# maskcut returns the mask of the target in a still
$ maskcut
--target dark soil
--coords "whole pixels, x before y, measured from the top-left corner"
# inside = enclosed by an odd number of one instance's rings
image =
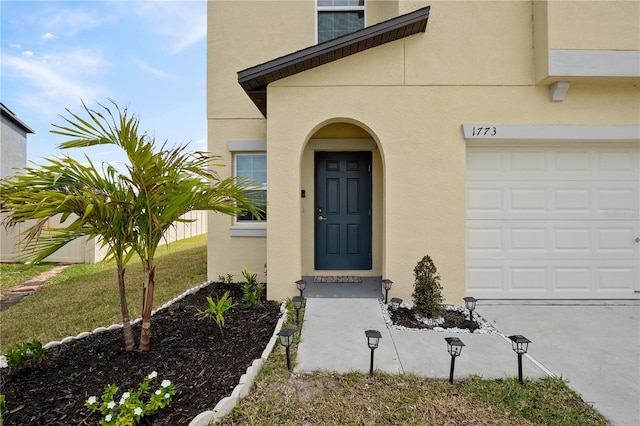
[[[122,329],[99,333],[46,350],[45,360],[34,366],[15,371],[3,368],[0,388],[6,399],[7,412],[2,419],[5,425],[97,425],[101,416],[83,405],[89,396],[97,396],[99,400],[108,384],[116,384],[119,388],[116,398],[128,389],[136,389],[150,372],[156,371],[158,376],[151,384],[151,390],[158,388],[161,381],[167,379],[174,383],[176,392],[170,404],[155,415],[143,418],[143,425],[186,425],[201,412],[213,409],[219,400],[230,395],[242,375],[255,359],[259,358],[273,334],[279,315],[279,304],[266,300],[254,310],[243,304],[241,288],[236,284],[212,284],[156,313],[152,318],[151,350],[147,352],[125,352]],[[216,300],[227,290],[238,305],[225,313],[224,338],[220,334],[215,321],[207,319],[199,320],[195,317],[196,311],[207,309],[206,295]],[[139,339],[140,323],[133,326],[135,339]]]
[[[468,318],[468,314],[454,310],[447,310],[444,316],[444,322],[435,326],[429,325],[415,318],[415,314],[411,309],[400,307],[395,311],[391,310],[389,311],[391,319],[395,325],[411,328],[426,329],[432,329],[435,327],[440,327],[446,329],[451,328],[470,329],[471,324]],[[474,320],[473,325],[474,329],[479,329],[480,325]]]

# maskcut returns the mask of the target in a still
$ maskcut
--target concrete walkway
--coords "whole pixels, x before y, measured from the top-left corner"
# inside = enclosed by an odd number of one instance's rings
[[[556,303],[524,303],[479,301],[477,311],[501,332],[497,334],[456,334],[443,332],[388,329],[384,320],[378,300],[370,298],[352,299],[310,298],[306,300],[305,316],[297,357],[296,372],[331,371],[342,373],[356,371],[369,373],[370,354],[364,331],[370,329],[379,330],[383,336],[374,357],[374,369],[394,374],[409,372],[440,379],[449,379],[450,358],[444,338],[451,336],[459,337],[466,345],[456,361],[454,380],[474,374],[487,379],[517,376],[517,357],[505,335],[521,334],[530,339],[529,352],[523,359],[523,373],[525,377],[533,379],[556,375],[567,379],[570,387],[579,393],[586,402],[591,403],[616,426],[640,425],[640,304],[636,301],[621,303],[602,302]]]
[[[517,377],[517,355],[512,351],[510,341],[498,334],[464,334],[388,329],[385,322],[377,299],[346,299],[308,298],[306,302],[306,307],[301,339],[298,349],[296,372],[333,371],[340,373],[356,371],[368,373],[370,366],[370,353],[364,331],[370,329],[379,330],[382,335],[379,348],[374,352],[374,369],[394,374],[410,372],[436,378],[449,379],[450,359],[444,337],[458,336],[466,346],[456,361],[455,378],[469,377],[472,373],[486,378]],[[546,376],[546,372],[531,359],[525,356],[523,360],[523,372],[526,377],[537,378]]]

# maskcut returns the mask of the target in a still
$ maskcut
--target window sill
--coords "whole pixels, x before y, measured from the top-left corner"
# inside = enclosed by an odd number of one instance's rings
[[[230,237],[267,237],[267,231],[266,227],[242,227],[244,228],[236,227],[232,227],[230,230]]]

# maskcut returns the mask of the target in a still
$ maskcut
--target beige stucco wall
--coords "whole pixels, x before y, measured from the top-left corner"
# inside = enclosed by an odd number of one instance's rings
[[[608,50],[638,50],[640,46],[640,2],[636,0],[619,1],[603,0],[582,1],[556,0],[550,0],[547,7],[548,31],[548,49]]]
[[[315,27],[314,1],[226,1],[208,0],[207,91],[208,151],[220,156],[225,167],[216,170],[224,177],[233,175],[233,157],[227,148],[228,140],[266,140],[266,121],[237,82],[237,72],[244,69],[313,44],[315,40],[314,32],[308,30]],[[232,217],[210,213],[208,223],[209,234],[208,247],[208,279],[217,280],[219,275],[233,274],[237,280],[241,280],[241,271],[245,266],[252,272],[258,274],[260,280],[265,280],[266,250],[266,237],[232,237],[229,230],[235,226]],[[255,226],[264,229],[267,225],[263,223]]]
[[[613,1],[609,0],[535,0],[533,4],[533,19],[536,81],[549,83],[567,78],[555,78],[549,71],[549,55],[551,51],[605,51],[616,52],[640,50],[640,1],[636,0]]]
[[[224,76],[209,75],[210,82],[222,85],[220,95],[209,89],[210,148],[221,154],[228,139],[266,139],[268,144],[268,193],[269,213],[268,240],[228,238],[229,218],[212,218],[210,228],[220,231],[210,237],[209,278],[232,271],[221,270],[219,265],[239,267],[243,260],[268,264],[269,298],[281,300],[295,294],[294,281],[313,272],[313,152],[309,145],[311,137],[370,137],[375,143],[373,158],[374,224],[374,269],[366,273],[394,280],[391,295],[410,300],[413,287],[413,269],[422,256],[429,254],[437,264],[448,303],[460,303],[465,293],[465,156],[466,144],[461,131],[462,123],[503,124],[638,124],[640,91],[634,81],[600,82],[575,82],[563,102],[550,102],[548,86],[536,84],[533,20],[535,1],[405,1],[376,3],[376,13],[368,13],[368,22],[391,11],[405,13],[430,4],[431,11],[426,33],[411,36],[272,83],[268,89],[269,120],[265,122],[234,79],[236,71],[313,44],[282,41],[293,44],[284,52],[278,43],[273,53],[255,52],[253,45],[234,44],[232,48],[221,46],[222,39],[209,41],[222,50],[224,59],[234,62]],[[327,123],[350,122],[365,130],[365,134],[326,130]],[[297,5],[301,17],[313,19],[313,10]],[[314,38],[313,30],[298,28],[300,39]],[[301,198],[300,189],[306,189],[306,199]],[[231,156],[223,153],[229,165]],[[287,15],[295,21],[292,10]]]

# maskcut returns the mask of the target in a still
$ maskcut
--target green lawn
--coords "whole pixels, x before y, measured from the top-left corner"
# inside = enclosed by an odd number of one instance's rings
[[[98,327],[122,322],[120,311],[116,265],[112,262],[103,262],[93,265],[81,264],[70,266],[33,294],[0,315],[1,323],[0,348],[2,352],[10,345],[19,344],[36,339],[40,340],[43,344],[85,331],[90,331]],[[206,281],[206,234],[158,247],[156,259],[156,283],[154,301],[154,309],[194,286]],[[131,319],[141,316],[141,310],[143,270],[140,262],[133,258],[126,267],[127,296]]]

